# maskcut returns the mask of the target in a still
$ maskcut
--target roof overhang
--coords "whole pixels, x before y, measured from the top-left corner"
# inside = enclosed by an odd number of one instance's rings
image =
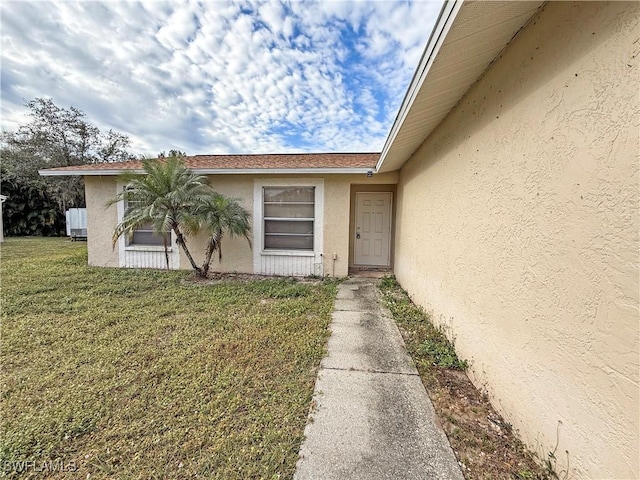
[[[544,2],[538,1],[484,1],[446,0],[387,139],[375,171],[384,172],[400,169],[472,86],[482,75],[493,61],[536,12]]]
[[[375,167],[368,168],[354,167],[352,168],[282,168],[278,169],[270,168],[224,169],[196,168],[190,169],[193,173],[203,175],[274,175],[297,175],[302,174],[306,175],[319,174],[367,174],[370,172],[375,173]],[[95,169],[91,170],[87,169],[67,170],[44,169],[38,171],[41,176],[116,176],[125,173],[137,173],[141,174],[146,173],[141,169]]]

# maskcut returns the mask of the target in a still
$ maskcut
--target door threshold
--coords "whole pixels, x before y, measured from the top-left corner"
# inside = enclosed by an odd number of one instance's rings
[[[372,276],[381,277],[387,275],[393,275],[393,270],[389,267],[363,266],[349,267],[349,274],[359,276]]]

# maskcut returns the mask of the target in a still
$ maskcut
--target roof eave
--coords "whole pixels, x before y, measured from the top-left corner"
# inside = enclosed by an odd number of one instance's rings
[[[429,70],[433,63],[456,17],[459,12],[464,0],[445,0],[440,12],[435,26],[427,43],[419,64],[416,70],[388,136],[379,159],[376,166],[376,171],[380,170],[393,143],[399,131],[425,80]]]
[[[194,173],[206,175],[223,174],[308,174],[364,174],[375,171],[375,167],[331,167],[309,168],[259,168],[237,169],[211,169],[213,168],[191,169]]]
[[[539,0],[516,2],[503,1],[493,2],[458,0],[445,0],[439,17],[386,141],[375,170],[381,173],[400,169],[413,155],[430,135],[491,66],[501,53],[531,20],[544,2]],[[459,53],[471,51],[475,48],[483,60],[467,67],[453,78],[450,71],[459,71]],[[439,98],[435,104],[433,98]]]
[[[140,169],[99,170],[50,170],[44,169],[46,170],[38,170],[39,175],[44,176],[114,176],[119,175],[126,172],[137,173],[144,173],[144,171]]]
[[[190,170],[194,173],[204,175],[245,175],[268,174],[272,175],[311,174],[367,174],[370,172],[375,172],[375,167],[347,167],[325,168],[270,168],[236,169],[194,168]],[[39,170],[40,176],[116,176],[126,172],[144,174],[144,170],[140,169],[86,170],[45,170]]]

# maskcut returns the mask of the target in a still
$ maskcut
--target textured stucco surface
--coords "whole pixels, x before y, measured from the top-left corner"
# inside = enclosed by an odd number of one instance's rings
[[[221,175],[209,176],[209,183],[219,192],[225,195],[241,198],[243,206],[253,213],[253,180],[272,181],[279,184],[293,182],[300,178],[324,178],[324,224],[323,253],[324,273],[328,275],[343,276],[348,275],[350,190],[352,184],[364,184],[368,185],[397,183],[398,172],[393,172],[374,176],[369,178],[364,175],[297,176],[289,177],[282,175]],[[212,263],[212,271],[253,273],[253,256],[245,239],[224,238],[223,243],[223,260],[220,264],[216,258]],[[206,236],[201,235],[188,239],[189,249],[198,263],[202,260],[206,242]],[[184,269],[191,268],[186,256],[181,251],[180,267]],[[333,257],[334,252],[336,254],[335,267]]]
[[[221,272],[253,273],[253,263],[251,249],[245,238],[236,238],[224,237],[222,243],[222,262],[218,261],[217,252],[211,262],[211,270]],[[208,183],[218,192],[224,195],[240,199],[241,203],[249,212],[253,212],[253,177],[244,175],[220,175],[208,177]],[[198,265],[202,264],[206,247],[207,235],[201,234],[194,237],[187,237],[187,245],[191,254]],[[180,254],[180,269],[188,269],[192,268],[182,248]]]
[[[254,180],[273,181],[278,184],[293,182],[300,178],[324,178],[323,257],[325,275],[346,276],[348,273],[349,261],[349,242],[350,200],[351,185],[363,185],[365,189],[377,184],[396,184],[398,179],[398,172],[375,175],[370,178],[365,175],[295,176],[289,178],[285,175],[210,175],[208,181],[216,191],[225,195],[239,198],[244,207],[253,212]],[[85,177],[86,183],[89,237],[89,264],[97,266],[118,267],[118,251],[111,248],[112,235],[117,222],[117,213],[115,205],[106,209],[105,203],[116,194],[116,177],[105,176],[101,177]],[[234,238],[224,237],[223,242],[223,259],[220,263],[215,255],[211,267],[213,271],[226,272],[253,273],[253,257],[251,249],[244,238]],[[195,261],[200,265],[204,257],[207,235],[202,234],[187,238],[187,245]],[[180,269],[191,269],[191,265],[181,249],[180,254]],[[332,257],[336,254],[335,266]]]
[[[519,431],[525,441],[543,456],[553,449],[558,435],[558,471],[565,467],[567,450],[572,478],[639,478],[639,335],[638,292],[639,112],[638,54],[640,50],[640,3],[549,3],[517,37],[401,170],[398,186],[395,275],[415,300],[433,312],[435,319],[450,328],[462,357],[472,361],[472,377],[478,386],[486,388],[494,404]]]
[[[87,214],[87,234],[88,264],[93,266],[110,267],[119,267],[118,249],[112,249],[112,237],[117,221],[117,212],[115,204],[106,208],[107,202],[116,196],[116,177],[104,176],[106,177],[85,177],[85,187]]]
[[[351,185],[368,186],[375,189],[372,185],[385,185],[397,183],[398,175],[397,171],[375,175],[369,178],[364,175],[338,175],[325,177],[325,202],[324,247],[325,254],[324,265],[325,274],[333,275],[333,262],[332,257],[333,253],[337,253],[337,259],[335,263],[335,277],[342,277],[348,275],[350,248],[350,218],[351,196]],[[379,190],[387,191],[388,187],[383,187]]]

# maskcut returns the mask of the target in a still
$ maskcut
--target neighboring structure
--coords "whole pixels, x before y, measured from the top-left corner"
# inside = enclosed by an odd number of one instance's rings
[[[66,224],[66,235],[71,238],[72,241],[81,240],[87,240],[87,208],[71,208],[65,212]]]
[[[472,361],[470,375],[530,446],[544,456],[554,450],[560,471],[568,464],[572,478],[639,478],[639,265],[639,100],[640,3],[460,2],[446,3],[381,154],[280,155],[188,157],[188,166],[209,176],[218,191],[238,197],[254,212],[254,251],[241,242],[229,242],[220,270],[262,273],[315,273],[341,276],[360,266],[392,267],[400,283],[452,333],[461,356]],[[103,207],[120,187],[114,174],[139,163],[50,169],[42,174],[85,174],[89,217],[89,262],[95,266],[165,266],[148,247],[121,244],[112,252],[111,233],[124,207]],[[188,266],[173,245],[173,268]],[[203,239],[194,239],[194,253],[202,246]]]

